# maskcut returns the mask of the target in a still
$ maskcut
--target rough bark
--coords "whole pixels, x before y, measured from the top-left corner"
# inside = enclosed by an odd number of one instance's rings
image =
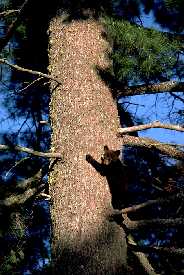
[[[116,135],[119,125],[117,109],[108,88],[97,74],[95,69],[96,65],[106,68],[110,62],[105,57],[104,52],[108,50],[108,45],[101,35],[102,27],[94,20],[74,21],[66,24],[62,23],[62,16],[58,16],[50,23],[50,73],[62,81],[62,85],[53,91],[50,107],[50,113],[53,132],[52,137],[52,149],[58,153],[64,152],[65,162],[56,164],[49,177],[50,193],[53,202],[51,211],[53,228],[53,238],[52,243],[53,255],[53,274],[86,274],[90,275],[101,274],[122,274],[126,263],[126,243],[123,229],[114,222],[109,222],[109,216],[113,211],[111,204],[111,196],[107,182],[85,159],[86,154],[90,154],[99,160],[105,144],[114,149],[120,149],[121,141]]]

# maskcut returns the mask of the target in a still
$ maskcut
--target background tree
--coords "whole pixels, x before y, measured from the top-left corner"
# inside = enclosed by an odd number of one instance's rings
[[[27,67],[29,74],[1,63],[1,94],[3,107],[2,110],[6,107],[6,112],[3,118],[1,116],[1,124],[5,124],[4,132],[1,132],[1,183],[0,187],[1,215],[2,223],[0,240],[1,244],[1,258],[0,269],[2,274],[17,272],[21,272],[44,269],[39,263],[48,264],[48,255],[50,228],[49,205],[40,194],[48,187],[46,179],[46,173],[48,170],[48,159],[40,156],[31,155],[35,150],[42,151],[47,151],[49,147],[50,133],[50,129],[49,124],[44,124],[44,120],[48,117],[49,92],[47,82],[45,78],[30,73],[31,69],[46,72],[47,62],[47,52],[42,49],[47,49],[47,37],[48,11],[42,14],[42,25],[38,23],[41,18],[36,12],[39,7],[32,1],[28,1],[29,9],[26,9],[24,15],[17,25],[8,44],[1,53],[1,61],[8,61],[8,64],[17,63],[20,68]],[[18,12],[24,1],[10,1],[5,8],[2,2],[2,24],[4,28],[1,39],[5,38],[12,23],[16,20],[17,12],[8,15],[8,9],[13,10]],[[38,219],[38,213],[42,213],[42,215]],[[23,149],[28,149],[27,154]],[[8,128],[9,124],[14,126]],[[21,145],[26,147],[17,146]]]

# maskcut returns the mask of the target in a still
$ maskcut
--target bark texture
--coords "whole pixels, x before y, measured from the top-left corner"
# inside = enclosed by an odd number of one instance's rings
[[[101,274],[122,274],[126,263],[126,247],[125,236],[122,228],[114,222],[110,222],[108,218],[113,210],[111,203],[111,196],[107,182],[85,159],[86,154],[90,154],[99,161],[103,150],[103,146],[107,144],[112,149],[120,149],[122,141],[116,136],[119,125],[118,115],[116,105],[108,88],[98,75],[95,69],[96,64],[104,69],[110,64],[105,54],[109,50],[107,42],[101,37],[102,27],[98,22],[91,19],[83,21],[73,21],[69,23],[63,23],[62,16],[58,15],[52,21],[50,25],[50,48],[49,52],[50,64],[49,69],[52,75],[64,83],[53,92],[50,105],[50,114],[53,132],[52,137],[52,151],[64,154],[64,163],[57,162],[49,176],[50,192],[53,202],[51,211],[53,227],[53,274],[86,274],[90,275]]]

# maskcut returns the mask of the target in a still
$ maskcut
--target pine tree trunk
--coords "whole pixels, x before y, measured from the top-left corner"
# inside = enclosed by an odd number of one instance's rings
[[[75,21],[65,24],[61,21],[63,17],[59,16],[54,18],[50,25],[50,48],[49,52],[50,64],[49,69],[52,75],[59,78],[63,85],[54,90],[51,97],[50,114],[53,132],[52,137],[52,149],[56,152],[64,152],[65,163],[56,163],[49,177],[50,193],[52,197],[51,211],[53,228],[52,250],[53,264],[53,274],[86,274],[90,275],[101,274],[121,274],[126,264],[126,245],[124,232],[122,228],[114,222],[110,222],[108,218],[113,210],[111,203],[111,196],[107,182],[85,159],[86,154],[90,154],[99,161],[106,143],[112,150],[121,148],[121,142],[116,136],[119,123],[116,104],[113,100],[109,89],[96,73],[95,65],[105,68],[110,64],[104,52],[108,50],[108,43],[101,37],[102,27],[98,22],[92,20],[80,21]]]

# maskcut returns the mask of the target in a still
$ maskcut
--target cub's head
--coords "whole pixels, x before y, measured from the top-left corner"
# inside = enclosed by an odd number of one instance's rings
[[[102,157],[101,158],[102,164],[108,165],[112,163],[116,162],[120,160],[119,158],[120,154],[120,150],[116,150],[116,151],[113,150],[109,150],[108,146],[106,146],[108,145],[104,146],[104,153]]]

